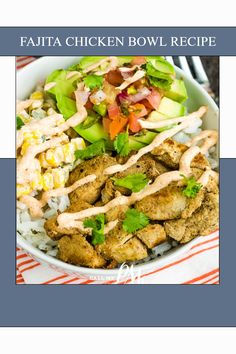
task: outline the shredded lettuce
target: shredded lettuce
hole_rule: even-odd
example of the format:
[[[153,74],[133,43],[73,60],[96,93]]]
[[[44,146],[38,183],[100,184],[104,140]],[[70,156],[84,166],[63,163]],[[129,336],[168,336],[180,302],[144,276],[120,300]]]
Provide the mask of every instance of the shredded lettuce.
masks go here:
[[[98,88],[98,89],[102,87],[103,83],[103,78],[102,76],[94,75],[87,75],[83,80],[84,83],[86,87],[87,87],[91,90],[96,89],[94,88]]]

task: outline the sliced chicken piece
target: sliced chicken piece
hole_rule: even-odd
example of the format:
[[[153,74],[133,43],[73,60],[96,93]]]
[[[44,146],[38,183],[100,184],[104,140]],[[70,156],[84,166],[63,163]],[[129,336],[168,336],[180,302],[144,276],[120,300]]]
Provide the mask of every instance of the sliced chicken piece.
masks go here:
[[[65,236],[60,239],[58,243],[58,258],[63,261],[69,263],[76,265],[84,266],[94,268],[101,268],[105,266],[106,262],[104,258],[96,252],[92,245],[87,241],[85,237],[79,234],[69,236]]]
[[[177,142],[171,138],[168,138],[159,146],[154,149],[151,153],[154,157],[155,156],[158,161],[162,161],[165,165],[173,169],[178,169],[179,167],[179,162],[182,155],[188,148],[186,145]],[[200,153],[192,160],[191,167],[197,167],[195,168],[205,169],[205,168],[210,166],[209,163],[205,157],[205,156]]]
[[[134,237],[122,245],[117,248],[114,249],[112,253],[113,258],[119,263],[135,261],[137,261],[147,257],[148,253],[147,254],[147,249],[139,239],[135,237]]]
[[[219,197],[218,193],[214,193],[210,192],[205,194],[205,198],[200,208],[197,209],[189,218],[185,219],[171,220],[164,223],[165,230],[168,236],[180,242],[181,243],[185,243],[190,241],[194,238],[198,236],[202,236],[207,235],[212,232],[216,230],[219,226]]]
[[[126,205],[121,205],[109,210],[106,214],[106,221],[108,222],[113,221],[117,219],[122,220],[125,218],[125,214],[129,207]]]
[[[48,236],[55,240],[59,239],[60,238],[64,235],[69,235],[76,234],[78,233],[78,229],[74,228],[67,228],[65,224],[63,228],[62,228],[58,226],[57,221],[58,214],[45,222],[44,226]],[[67,208],[66,212],[72,212],[70,213],[77,212],[92,207],[90,204],[81,200],[76,203],[72,204],[69,208]]]
[[[91,174],[95,174],[98,178],[96,180],[90,183],[84,185],[78,188],[73,192],[69,195],[71,203],[76,203],[81,200],[85,201],[92,204],[100,197],[101,191],[102,188],[109,176],[104,175],[103,172],[104,169],[116,163],[116,160],[108,155],[104,154],[104,155],[93,158],[87,161],[85,161],[80,164],[71,172],[67,185],[71,185],[78,180]]]
[[[136,236],[150,249],[166,241],[167,240],[166,235],[166,233],[164,227],[158,224],[151,224],[140,230],[136,233]]]
[[[147,215],[151,220],[165,220],[179,218],[186,207],[187,203],[187,198],[183,195],[181,187],[174,185],[170,185],[156,193],[146,197],[139,201],[135,203],[135,208],[140,211]]]
[[[130,239],[133,235],[125,231],[122,226],[121,222],[116,225],[116,227],[111,230],[106,236],[105,234],[105,242],[95,247],[98,253],[102,255],[105,259],[109,260],[114,259],[113,256],[113,251],[117,248],[122,245]]]

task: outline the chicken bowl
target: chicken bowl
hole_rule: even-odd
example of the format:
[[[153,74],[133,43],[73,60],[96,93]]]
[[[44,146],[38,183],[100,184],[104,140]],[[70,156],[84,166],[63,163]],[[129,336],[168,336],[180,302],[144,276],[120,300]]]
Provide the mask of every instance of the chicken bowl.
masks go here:
[[[132,269],[133,276],[145,274],[170,261],[188,250],[200,236],[208,235],[218,228],[219,211],[218,164],[218,108],[212,99],[200,85],[178,68],[173,66],[162,57],[43,57],[19,71],[17,77],[17,244],[36,259],[60,271],[95,280],[115,280],[128,275],[121,269]]]

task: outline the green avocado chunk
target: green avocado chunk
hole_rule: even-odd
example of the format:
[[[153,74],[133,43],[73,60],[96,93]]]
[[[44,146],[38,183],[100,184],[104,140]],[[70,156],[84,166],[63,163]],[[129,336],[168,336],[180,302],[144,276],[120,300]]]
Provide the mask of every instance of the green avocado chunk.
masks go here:
[[[108,138],[108,137],[102,125],[102,124],[97,122],[97,123],[94,124],[86,129],[81,128],[80,124],[73,129],[82,137],[88,141],[92,143],[93,143],[99,140],[103,139],[107,140]]]
[[[181,79],[175,79],[171,85],[170,90],[165,92],[165,96],[171,99],[180,103],[182,103],[187,100],[188,96],[187,95],[187,91],[183,80]]]
[[[165,115],[169,118],[179,117],[180,116],[184,116],[186,111],[186,107],[181,104],[169,98],[165,97],[163,97],[158,108],[158,112]]]
[[[132,136],[132,139],[136,141],[146,145],[151,143],[157,134],[154,132],[150,131],[146,131],[143,135],[138,135]]]
[[[132,135],[132,138],[130,135],[129,140],[129,147],[131,151],[134,150],[138,150],[145,146],[146,145],[136,140],[135,139]]]

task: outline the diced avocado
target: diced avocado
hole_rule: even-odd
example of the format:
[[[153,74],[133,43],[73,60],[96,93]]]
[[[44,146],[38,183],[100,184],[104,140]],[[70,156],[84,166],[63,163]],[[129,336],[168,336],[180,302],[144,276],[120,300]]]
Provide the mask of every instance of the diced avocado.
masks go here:
[[[155,122],[158,121],[166,119],[170,118],[169,117],[165,115],[160,113],[157,111],[152,111],[149,115],[147,119],[149,121]]]
[[[188,98],[187,93],[187,91],[183,80],[181,79],[175,79],[171,85],[171,86],[170,90],[165,92],[165,96],[176,101],[180,103],[183,103]]]
[[[146,145],[142,143],[134,139],[136,138],[132,137],[129,137],[129,144],[130,150],[138,150],[145,146]]]
[[[103,139],[107,140],[108,138],[108,137],[101,123],[96,123],[90,127],[86,129],[82,129],[81,126],[77,125],[79,126],[74,127],[74,130],[82,137],[88,141],[92,143],[93,143],[99,140]]]
[[[103,117],[106,115],[107,111],[107,107],[105,103],[101,103],[97,105],[95,105],[93,106],[93,110],[99,114]]]
[[[158,112],[165,115],[170,118],[178,117],[180,116],[184,116],[186,111],[186,107],[181,104],[169,98],[165,97],[163,97],[158,108]]]
[[[134,139],[136,141],[146,145],[146,144],[150,144],[153,140],[157,134],[154,132],[150,131],[146,131],[145,134],[141,135],[136,135],[131,138]]]

